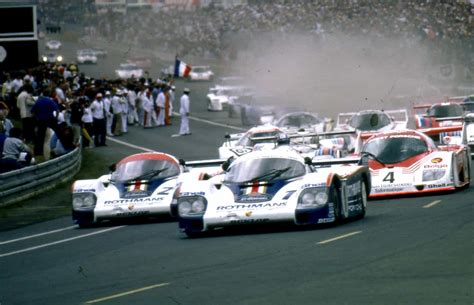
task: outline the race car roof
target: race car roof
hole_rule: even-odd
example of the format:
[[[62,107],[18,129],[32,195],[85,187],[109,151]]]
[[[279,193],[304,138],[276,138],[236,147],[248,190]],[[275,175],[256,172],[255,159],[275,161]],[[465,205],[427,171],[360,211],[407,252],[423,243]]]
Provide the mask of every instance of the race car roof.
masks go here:
[[[118,165],[133,161],[144,160],[158,160],[169,161],[174,163],[179,164],[178,160],[174,157],[170,155],[164,153],[156,152],[149,152],[145,153],[141,153],[132,155],[125,158],[120,161],[119,161]]]

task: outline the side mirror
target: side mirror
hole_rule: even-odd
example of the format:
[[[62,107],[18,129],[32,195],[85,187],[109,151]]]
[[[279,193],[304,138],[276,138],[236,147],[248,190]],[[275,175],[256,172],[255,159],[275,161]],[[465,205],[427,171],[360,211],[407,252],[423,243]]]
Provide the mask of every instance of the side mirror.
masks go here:
[[[226,133],[228,134],[224,134],[226,135],[224,136],[226,140],[230,140],[231,136],[230,138],[230,134]]]
[[[116,169],[116,164],[114,163],[115,164],[111,164],[109,167],[110,172],[114,172]]]
[[[304,159],[304,163],[307,165],[312,165],[312,159],[309,157],[305,157]]]
[[[179,164],[184,167],[185,165],[186,167],[186,163],[184,159],[179,159]]]

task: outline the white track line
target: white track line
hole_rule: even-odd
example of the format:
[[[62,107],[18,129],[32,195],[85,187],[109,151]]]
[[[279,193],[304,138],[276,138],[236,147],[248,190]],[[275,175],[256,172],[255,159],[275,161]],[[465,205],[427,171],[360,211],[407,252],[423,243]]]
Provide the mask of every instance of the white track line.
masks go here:
[[[430,208],[434,206],[435,205],[440,204],[438,203],[442,202],[442,200],[436,200],[422,207],[425,208]]]
[[[98,299],[88,301],[84,304],[92,304],[100,302],[105,301],[116,298],[128,295],[133,294],[151,289],[156,288],[157,288],[169,285],[171,283],[160,283],[162,284],[157,284],[141,288],[125,292]]]
[[[116,139],[112,137],[107,137],[107,140],[109,140],[117,143],[120,144],[133,148],[147,152],[155,152],[155,150],[153,150],[143,147],[135,145],[119,140]]]
[[[353,232],[343,235],[329,239],[316,243],[318,244],[324,244],[328,243],[345,238],[358,234],[359,234],[363,231],[357,231]]]
[[[73,226],[67,227],[50,231],[45,232],[19,238],[11,240],[0,242],[0,246],[1,245],[7,244],[19,241],[37,237],[41,236],[55,233],[63,231],[78,227],[75,225]]]
[[[207,120],[195,117],[189,116],[189,119],[205,123],[216,126],[223,127],[240,131],[242,131],[247,130],[240,127],[230,125],[214,122]],[[180,114],[176,112],[173,113],[178,116],[180,115]]]
[[[99,234],[104,233],[115,230],[125,227],[125,224],[124,226],[120,226],[107,229],[93,232],[88,234],[81,235],[74,237],[56,241],[54,242],[44,244],[20,250],[2,254],[0,254],[0,258],[17,254],[30,251],[62,243],[67,242],[78,239]]]

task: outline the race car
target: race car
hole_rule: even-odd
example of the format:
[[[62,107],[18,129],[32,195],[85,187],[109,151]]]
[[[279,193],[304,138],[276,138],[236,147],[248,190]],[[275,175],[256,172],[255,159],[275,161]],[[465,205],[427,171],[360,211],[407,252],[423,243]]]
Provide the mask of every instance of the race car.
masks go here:
[[[470,184],[470,172],[471,160],[468,147],[461,144],[436,145],[429,135],[433,136],[439,134],[441,130],[452,131],[461,127],[453,127],[425,129],[423,133],[416,130],[401,130],[376,133],[368,138],[360,149],[356,148],[356,153],[361,156],[362,163],[369,166],[372,179],[372,188],[369,197],[381,197],[397,195],[422,194],[453,190],[466,186]]]
[[[469,148],[471,157],[474,157],[474,113],[469,113],[465,115],[462,133],[462,142],[463,144],[468,146]]]
[[[61,48],[62,44],[60,41],[56,40],[48,40],[45,45],[47,49],[52,50],[59,50]]]
[[[249,95],[249,88],[245,86],[237,85],[217,85],[209,89],[209,93],[206,95],[207,105],[207,111],[223,111],[225,106],[230,104],[239,97],[245,95]]]
[[[212,81],[214,77],[214,73],[212,71],[209,66],[193,66],[190,72],[189,73],[187,80],[190,81]]]
[[[62,55],[54,53],[48,53],[41,56],[41,61],[44,63],[54,63],[58,64],[64,61],[64,59]]]
[[[170,215],[170,207],[177,184],[179,175],[184,171],[178,160],[173,156],[163,153],[154,152],[152,153],[140,153],[129,156],[121,160],[112,168],[112,172],[96,179],[78,180],[73,183],[72,192],[72,216],[75,223],[82,227],[86,227],[104,220],[119,219],[142,216]]]
[[[206,231],[235,226],[258,225],[269,225],[275,223],[288,223],[298,225],[311,225],[327,223],[335,223],[343,219],[364,217],[370,186],[370,176],[367,167],[351,164],[342,164],[355,162],[359,160],[313,162],[310,158],[304,158],[298,153],[285,150],[270,150],[266,151],[256,151],[237,158],[227,166],[223,166],[223,172],[213,176],[209,179],[182,183],[177,200],[179,229],[191,238]]]
[[[145,69],[150,69],[152,66],[152,61],[150,58],[144,57],[131,57],[126,60],[128,64],[134,65],[140,68]]]
[[[283,130],[288,134],[294,134],[303,131],[314,132],[314,133],[330,131],[332,130],[332,120],[327,118],[321,118],[316,114],[305,111],[300,111],[294,112],[287,113],[282,116],[275,118],[272,124],[279,127]]]
[[[90,49],[82,49],[77,51],[77,63],[80,64],[84,64],[88,63],[92,64],[96,64],[98,60],[97,55]]]
[[[404,109],[397,110],[387,110],[383,111],[377,110],[364,110],[359,112],[341,113],[338,115],[335,130],[351,130],[351,129],[362,132],[369,132],[402,129],[407,128],[408,120],[408,112]]]
[[[121,64],[120,64],[119,68],[115,70],[116,74],[120,79],[140,78],[144,75],[144,70],[136,65],[125,63]]]
[[[278,127],[271,125],[264,125],[250,128],[247,132],[243,133],[229,134],[225,135],[225,142],[219,147],[218,151],[220,159],[226,159],[232,156],[236,157],[248,153],[252,151],[254,146],[259,143],[267,143],[273,146],[278,135],[284,133],[283,130]]]
[[[442,102],[444,103],[426,104],[421,104],[413,106],[414,112],[414,116],[416,129],[424,128],[437,127],[457,125],[462,125],[462,117],[466,111],[461,104],[457,102]]]

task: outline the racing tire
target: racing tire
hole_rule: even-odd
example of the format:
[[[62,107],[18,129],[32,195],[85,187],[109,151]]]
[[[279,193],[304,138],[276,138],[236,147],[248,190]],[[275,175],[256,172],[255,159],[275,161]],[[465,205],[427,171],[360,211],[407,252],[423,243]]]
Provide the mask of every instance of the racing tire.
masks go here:
[[[366,212],[367,200],[368,202],[367,189],[366,182],[364,181],[362,182],[361,183],[361,191],[360,198],[362,205],[362,209],[360,214],[358,215],[357,215],[356,219],[361,219],[365,217]]]
[[[338,187],[334,186],[333,195],[333,204],[334,220],[334,224],[337,224],[341,222],[341,208],[340,197],[338,193],[337,188]]]
[[[190,231],[185,230],[184,233],[188,238],[196,238],[201,237],[203,233],[202,232]]]

